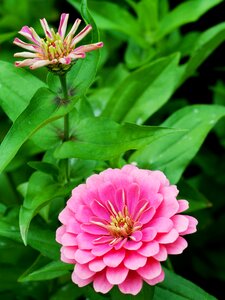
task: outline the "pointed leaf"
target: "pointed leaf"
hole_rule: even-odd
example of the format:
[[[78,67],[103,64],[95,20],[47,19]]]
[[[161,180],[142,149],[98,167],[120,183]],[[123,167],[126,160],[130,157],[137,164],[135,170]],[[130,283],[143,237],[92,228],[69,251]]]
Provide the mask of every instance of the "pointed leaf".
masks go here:
[[[28,245],[37,250],[45,256],[50,258],[54,260],[59,260],[60,246],[55,240],[55,232],[50,231],[48,228],[42,228],[33,223],[29,231],[28,238]],[[19,226],[17,225],[18,221],[18,215],[13,218],[5,217],[0,219],[0,236],[12,239],[13,240],[22,243],[22,240],[20,234]]]
[[[69,271],[73,269],[73,266],[69,265],[71,264],[66,264],[60,261],[54,261],[49,263],[43,267],[28,274],[19,278],[19,281],[22,282],[36,281],[43,280],[48,280],[52,279],[65,275],[69,274]]]
[[[191,76],[194,72],[209,55],[225,40],[225,22],[223,22],[209,29],[202,33],[196,41],[197,42],[193,45],[193,49],[190,58],[184,67],[184,74],[180,83],[180,84],[184,82],[187,78]]]
[[[7,134],[2,143],[0,147],[0,155],[1,159],[0,164],[0,172],[4,169],[16,154],[19,149],[23,144],[35,131],[46,123],[46,122],[57,109],[58,107],[55,94],[52,93],[49,89],[45,88],[40,88],[36,93],[27,107],[23,112],[16,120]]]
[[[190,1],[190,0],[184,2],[177,6],[163,18],[159,24],[159,27],[155,37],[156,40],[159,40],[167,34],[174,30],[175,29],[185,24],[196,21],[206,12],[213,7],[222,2],[222,0],[194,0]]]
[[[189,204],[189,207],[188,212],[196,211],[202,209],[213,206],[212,205],[212,203],[200,192],[190,184],[186,181],[183,179],[182,178],[179,182],[178,186],[179,194],[179,198],[188,200]]]
[[[22,206],[21,207],[19,217],[19,223],[21,235],[23,240],[26,245],[27,243],[27,238],[29,226],[31,221],[35,215],[39,212],[41,208],[49,203],[54,198],[67,195],[71,191],[74,186],[74,183],[68,186],[64,186],[54,182],[51,176],[48,175],[41,172],[34,172],[30,178],[26,195]]]
[[[136,23],[135,19],[127,10],[127,9],[122,7],[122,6],[115,3],[105,1],[101,1],[100,5],[98,1],[89,1],[88,3],[92,15],[96,22],[97,26],[101,29],[110,30],[110,31],[115,30],[121,33],[125,34],[125,36],[129,37],[131,36],[138,44],[142,45],[146,45],[146,41],[142,38],[141,33]],[[76,0],[68,0],[69,3],[79,10],[79,2]]]
[[[131,156],[130,161],[136,161],[141,166],[146,168],[163,170],[172,183],[177,183],[186,167],[193,157],[195,156],[207,135],[219,119],[225,116],[225,107],[214,105],[194,105],[192,106],[188,106],[179,110],[169,117],[162,125],[179,129],[187,129],[187,131],[182,133],[163,137],[153,142],[148,146],[138,151]]]
[[[115,91],[109,101],[103,114],[104,117],[109,117],[116,121],[122,122],[120,121],[134,122],[140,124],[142,123],[165,103],[168,101],[176,86],[180,80],[180,70],[178,66],[179,54],[175,54],[168,57],[157,60],[133,72],[128,76],[125,79]]]
[[[85,118],[78,123],[74,129],[75,135],[72,140],[64,143],[57,148],[54,155],[58,158],[65,158],[74,157],[95,160],[108,160],[119,156],[132,149],[139,149],[157,139],[161,136],[176,132],[172,129],[160,127],[140,126],[133,124],[127,124],[121,125],[113,121],[102,118]]]
[[[164,299],[177,300],[216,300],[216,298],[212,296],[207,293],[202,289],[193,283],[170,271],[166,269],[164,269],[165,273],[165,279],[163,282],[156,286],[155,293],[153,300],[160,300]]]
[[[47,86],[43,82],[26,70],[21,68],[16,68],[13,64],[4,61],[0,61],[0,70],[1,68],[0,77],[0,83],[1,81],[0,90],[0,105],[4,111],[13,122],[16,119],[26,107],[32,97],[39,88]]]

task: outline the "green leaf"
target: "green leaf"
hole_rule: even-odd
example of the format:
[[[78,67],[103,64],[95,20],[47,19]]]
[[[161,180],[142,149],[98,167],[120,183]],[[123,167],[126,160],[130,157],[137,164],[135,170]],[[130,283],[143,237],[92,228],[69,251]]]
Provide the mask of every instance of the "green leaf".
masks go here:
[[[144,33],[145,31],[147,36],[148,33],[148,41],[151,37],[151,31],[153,31],[157,28],[158,24],[158,0],[151,0],[153,1],[146,0],[142,0],[133,7],[136,7],[136,12],[138,16],[138,23],[141,28],[141,31],[142,29]]]
[[[193,49],[189,59],[185,66],[183,78],[182,77],[181,83],[185,81],[189,76],[193,75],[194,72],[209,55],[225,40],[225,22],[224,22],[212,27],[201,34],[194,45],[193,44]]]
[[[127,294],[125,294],[121,293],[117,287],[114,287],[110,293],[111,297],[112,300],[118,300],[116,299],[125,300],[150,300],[154,299],[154,295],[155,287],[153,286],[147,285],[149,284],[144,283],[142,288],[140,292],[136,295],[135,296]]]
[[[54,260],[58,260],[60,251],[59,252],[60,246],[55,240],[55,232],[50,231],[48,228],[42,228],[36,224],[32,224],[29,231],[28,236],[28,240],[27,244],[38,251],[45,256],[50,258]],[[17,242],[21,243],[22,241],[20,234],[19,226],[17,225],[18,221],[18,217],[17,215],[13,217],[8,216],[0,219],[0,236],[4,237],[9,238]]]
[[[57,111],[58,107],[55,94],[46,88],[40,88],[36,93],[27,107],[23,112],[16,120],[7,134],[2,143],[0,147],[0,154],[1,158],[0,165],[0,173],[4,169],[16,154],[19,149],[28,138],[37,130],[44,125],[54,112]]]
[[[126,48],[125,57],[125,61],[127,66],[131,69],[133,69],[141,66],[148,63],[156,54],[156,51],[154,47],[150,47],[150,46],[144,48],[140,46],[132,40],[129,40],[127,50]]]
[[[88,97],[90,104],[93,108],[93,110],[96,116],[99,116],[102,112],[113,93],[114,91],[120,84],[129,74],[129,73],[124,64],[117,64],[119,65],[108,68],[102,70],[101,74],[102,74],[101,79],[103,82],[101,86],[97,89],[93,89]]]
[[[65,142],[56,149],[55,154],[56,157],[61,159],[65,158],[74,157],[92,160],[109,160],[119,156],[125,152],[132,149],[138,149],[152,142],[161,136],[174,133],[174,129],[160,127],[140,126],[133,124],[127,124],[121,125],[111,120],[108,120],[104,118],[85,118],[76,124],[74,129],[75,135],[71,141]]]
[[[190,1],[190,0],[183,3],[182,3],[176,7],[163,18],[159,24],[159,27],[157,31],[155,37],[156,42],[172,31],[177,28],[183,25],[188,23],[197,21],[203,14],[213,7],[222,2],[222,0],[194,0]]]
[[[4,111],[12,121],[15,121],[17,117],[21,114],[28,104],[30,100],[38,89],[45,86],[45,83],[40,80],[29,72],[21,68],[17,68],[11,63],[0,61],[0,70],[1,68],[0,77],[0,105]]]
[[[19,150],[16,155],[10,162],[7,166],[5,171],[7,172],[11,172],[27,164],[27,160],[28,162],[31,158],[40,153],[44,151],[40,148],[40,144],[36,145],[30,139],[23,144]]]
[[[31,161],[27,164],[31,167],[37,170],[42,172],[53,176],[53,178],[57,178],[57,177],[59,174],[59,168],[58,168],[54,165],[50,163],[37,161]]]
[[[64,285],[57,290],[57,291],[55,290],[53,295],[50,298],[50,300],[64,300],[66,299],[81,300],[81,297],[80,297],[83,293],[83,289],[85,289],[85,290],[90,287],[79,288],[76,284],[70,283],[65,285]],[[97,300],[102,300],[100,299],[99,299]]]
[[[51,262],[46,265],[35,271],[20,277],[19,280],[21,282],[37,281],[42,280],[48,280],[52,279],[65,275],[69,274],[69,271],[73,269],[73,265],[71,266],[70,264],[66,264],[60,261],[55,261]]]
[[[60,246],[55,240],[55,232],[51,231],[45,227],[43,229],[43,225],[41,226],[37,226],[36,224],[32,224],[29,231],[28,235],[27,244],[31,246],[33,248],[37,250],[43,255],[53,260],[59,260]]]
[[[179,198],[188,200],[189,204],[189,207],[188,212],[191,212],[203,209],[212,206],[212,203],[200,192],[185,180],[181,179],[179,182],[178,186],[179,194]]]
[[[15,266],[1,264],[0,281],[0,292],[9,290],[18,289],[19,285],[17,281],[17,279],[21,273],[22,269],[21,267]]]
[[[174,273],[173,272],[166,269],[164,269],[165,273],[165,279],[163,282],[156,286],[155,291],[155,295],[153,299],[154,300],[160,300],[164,299],[171,300],[216,300],[216,298],[210,295],[203,290],[202,289],[191,282]]]
[[[101,1],[100,5],[98,1],[87,1],[92,15],[96,22],[97,26],[101,29],[112,31],[117,31],[123,34],[128,37],[132,37],[137,43],[141,45],[145,45],[146,43],[142,36],[135,19],[127,10],[126,7],[111,2]],[[75,0],[68,0],[69,3],[79,10],[79,1]]]
[[[74,183],[72,183],[68,186],[64,186],[54,182],[51,176],[48,175],[41,172],[34,172],[30,178],[27,191],[26,196],[20,210],[19,219],[20,230],[22,238],[26,246],[27,243],[27,236],[30,223],[33,217],[39,212],[41,208],[48,204],[51,200],[57,197],[64,196],[70,193],[70,192],[74,186]]]
[[[152,142],[150,145],[138,151],[131,156],[130,160],[131,162],[136,161],[141,166],[145,168],[156,169],[162,170],[168,177],[172,183],[177,183],[186,167],[188,164],[198,151],[208,133],[213,127],[219,119],[225,116],[225,107],[213,105],[194,105],[192,106],[188,106],[179,110],[169,117],[162,125],[172,128],[181,129],[186,129],[187,131],[179,134],[162,137],[162,138]]]
[[[180,70],[178,66],[179,56],[177,53],[168,57],[160,59],[148,65],[133,72],[128,76],[125,79],[115,91],[108,103],[103,114],[104,117],[109,117],[118,122],[124,121],[129,122],[134,122],[140,124],[142,123],[165,103],[169,99],[175,88],[180,80]]]

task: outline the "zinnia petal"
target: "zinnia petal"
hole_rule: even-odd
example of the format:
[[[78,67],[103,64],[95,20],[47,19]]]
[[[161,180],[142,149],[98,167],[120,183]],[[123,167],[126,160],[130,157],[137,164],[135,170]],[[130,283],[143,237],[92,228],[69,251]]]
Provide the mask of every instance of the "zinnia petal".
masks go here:
[[[46,66],[52,63],[48,60],[39,60],[35,62],[30,66],[30,69],[36,69],[41,67]]]
[[[53,37],[51,31],[47,22],[45,18],[44,18],[40,20],[41,25],[45,33],[46,37],[50,38],[51,40]]]
[[[83,30],[72,39],[71,46],[72,47],[74,46],[80,41],[92,30],[92,26],[91,25],[87,25]]]
[[[109,267],[113,267],[113,268],[118,266],[124,259],[125,255],[125,251],[126,250],[122,249],[118,251],[112,250],[106,254],[104,255],[103,260],[105,264]]]
[[[136,273],[130,271],[126,279],[118,286],[121,292],[125,294],[131,294],[135,296],[136,295],[140,292],[142,288],[143,282],[142,278]]]
[[[121,265],[120,266],[113,268],[108,267],[106,271],[106,277],[109,282],[110,283],[114,285],[117,284],[117,285],[123,282],[127,276],[128,272],[128,270],[125,266]]]
[[[152,258],[149,258],[145,266],[142,267],[137,270],[137,273],[143,277],[145,279],[153,279],[160,275],[162,270],[161,264],[159,262]]]
[[[141,267],[142,267],[146,264],[147,258],[144,256],[143,256],[136,252],[133,252],[129,251],[126,256],[124,260],[124,264],[128,269],[132,270],[136,270]]]
[[[109,282],[106,277],[105,273],[102,272],[100,275],[99,273],[97,277],[96,275],[95,278],[93,282],[93,286],[96,292],[100,292],[104,294],[108,293],[112,288],[113,286],[113,284],[109,283]]]
[[[89,284],[89,283],[93,281],[93,278],[91,277],[87,279],[82,279],[77,275],[75,271],[72,274],[72,281],[80,287],[83,287]]]
[[[60,22],[58,30],[59,35],[61,36],[62,40],[64,39],[67,27],[68,20],[69,16],[69,14],[67,14],[63,13],[60,18]]]

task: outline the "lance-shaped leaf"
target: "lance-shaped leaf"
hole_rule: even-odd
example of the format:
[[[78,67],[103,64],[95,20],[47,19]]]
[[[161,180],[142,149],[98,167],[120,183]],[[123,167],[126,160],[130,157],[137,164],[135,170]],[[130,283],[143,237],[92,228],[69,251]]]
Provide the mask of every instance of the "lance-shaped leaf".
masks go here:
[[[16,154],[19,149],[28,138],[37,130],[46,123],[51,120],[51,116],[58,110],[58,105],[56,95],[47,88],[40,88],[36,93],[27,107],[22,113],[16,120],[7,134],[2,143],[0,147],[0,158],[1,156],[0,165],[0,172],[4,169]]]
[[[110,291],[111,299],[114,300],[120,299],[121,300],[154,300],[154,296],[155,286],[152,286],[143,282],[143,285],[141,290],[137,295],[125,294],[121,293],[117,286],[116,286]]]
[[[121,125],[111,120],[103,118],[86,118],[81,120],[75,125],[74,130],[75,136],[74,134],[73,140],[65,142],[55,150],[55,156],[58,158],[65,158],[74,157],[95,160],[109,160],[119,156],[132,149],[139,149],[152,142],[162,136],[172,133],[177,134],[173,129],[160,127],[140,126],[133,124],[126,123]]]
[[[222,2],[222,0],[194,0],[190,1],[190,0],[182,3],[176,7],[163,18],[159,24],[159,27],[156,33],[155,38],[156,41],[159,40],[172,31],[177,28],[185,24],[196,21],[206,12],[213,7]]]
[[[141,166],[146,168],[162,170],[168,177],[172,183],[177,183],[188,164],[198,151],[208,133],[220,118],[225,117],[225,107],[214,105],[195,105],[193,106],[188,106],[179,110],[169,117],[162,125],[179,129],[186,129],[187,131],[182,133],[178,133],[175,135],[166,136],[154,141],[148,146],[138,151],[131,156],[130,161],[136,161]]]
[[[53,261],[34,271],[20,277],[19,280],[21,282],[37,281],[42,280],[47,280],[52,279],[65,275],[69,274],[69,271],[73,269],[73,265],[62,263],[64,262],[58,261]]]
[[[163,282],[156,286],[155,293],[153,300],[160,300],[164,299],[177,300],[216,300],[216,298],[210,295],[202,289],[193,283],[185,279],[171,271],[164,269],[165,273],[165,279]]]
[[[57,197],[63,197],[69,194],[73,187],[74,187],[75,183],[71,183],[69,186],[64,186],[54,182],[51,176],[41,172],[37,171],[38,172],[33,173],[29,180],[27,192],[24,200],[23,204],[20,209],[19,219],[19,223],[21,235],[24,243],[27,244],[27,238],[29,226],[31,221],[35,215],[39,212],[41,208],[48,204],[51,200]]]
[[[16,68],[13,64],[4,61],[0,61],[0,70],[1,68],[0,77],[0,105],[4,111],[12,121],[15,121],[16,119],[22,112],[27,106],[30,100],[39,88],[46,86],[44,82],[40,80],[35,76],[26,70],[21,68]]]
[[[103,117],[109,117],[116,121],[122,121],[133,122],[141,124],[164,104],[168,101],[174,90],[180,80],[181,70],[178,66],[179,58],[179,54],[173,54],[171,56],[157,60],[133,72],[123,80],[110,99],[103,113]]]
[[[135,18],[127,10],[127,9],[122,6],[115,3],[110,2],[106,1],[101,1],[100,5],[98,1],[89,1],[88,3],[92,15],[96,22],[98,27],[102,29],[113,31],[117,31],[125,35],[125,37],[132,37],[138,44],[142,45],[146,45],[146,42],[142,36],[140,29],[137,25]],[[68,0],[69,3],[79,10],[79,0]]]
[[[45,256],[50,258],[54,260],[59,260],[59,252],[60,246],[55,240],[55,232],[50,231],[48,228],[41,228],[35,224],[32,224],[29,231],[28,238],[28,245],[37,250]],[[17,225],[18,221],[18,215],[12,218],[7,216],[8,217],[2,217],[0,221],[0,236],[8,238],[13,240],[17,242],[22,242],[20,234],[19,226]]]
[[[225,40],[225,22],[224,22],[212,27],[201,34],[194,45],[193,44],[193,49],[190,58],[184,67],[184,73],[181,80],[180,84],[184,82],[187,78],[191,76],[194,72],[209,55]]]
[[[183,179],[181,179],[178,184],[179,196],[180,199],[184,199],[188,200],[189,204],[189,207],[188,212],[190,212],[200,210],[212,206],[212,203],[200,192],[187,181],[186,181]]]

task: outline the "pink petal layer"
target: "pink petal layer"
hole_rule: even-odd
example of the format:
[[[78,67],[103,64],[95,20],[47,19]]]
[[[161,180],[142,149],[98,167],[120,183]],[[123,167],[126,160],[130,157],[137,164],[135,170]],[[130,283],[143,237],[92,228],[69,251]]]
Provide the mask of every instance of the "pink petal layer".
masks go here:
[[[165,277],[165,274],[163,270],[162,270],[159,276],[156,277],[152,279],[147,280],[149,279],[144,279],[148,284],[153,286],[163,281]]]
[[[98,292],[100,292],[104,294],[108,293],[111,289],[112,289],[113,285],[109,283],[106,277],[105,273],[100,273],[102,274],[98,274],[98,276],[96,276],[93,282],[93,286],[95,291]]]
[[[187,230],[186,230],[180,234],[183,234],[181,235],[190,234],[196,232],[197,228],[196,227],[198,223],[198,222],[194,217],[190,216],[185,216],[187,219],[188,217],[189,223]]]
[[[90,270],[88,267],[88,265],[82,264],[77,263],[74,270],[78,277],[82,279],[87,279],[93,276],[94,274],[95,276],[95,272]]]
[[[144,256],[149,257],[154,255],[158,253],[159,251],[159,245],[156,241],[152,241],[152,242],[145,243],[139,250],[138,248],[138,253]]]
[[[103,270],[106,266],[102,259],[103,258],[98,258],[94,260],[89,263],[89,268],[91,271],[98,272]]]
[[[82,279],[77,275],[75,271],[73,271],[72,276],[72,281],[80,287],[86,286],[87,285],[91,282],[93,281],[93,277],[91,277],[87,279]]]
[[[187,230],[189,223],[189,221],[187,217],[183,215],[176,215],[171,218],[171,219],[173,223],[174,227],[178,232],[178,233],[185,232]]]
[[[173,223],[169,218],[161,217],[157,217],[159,218],[154,218],[148,225],[153,228],[158,232],[163,233],[168,232],[172,229],[173,225]]]
[[[85,264],[89,262],[95,258],[95,257],[90,251],[78,249],[75,254],[75,258],[77,262],[81,264]]]
[[[130,271],[126,279],[118,286],[121,292],[125,294],[129,294],[136,295],[141,291],[143,283],[142,279],[137,273]]]
[[[168,256],[166,248],[164,245],[161,245],[159,246],[160,248],[158,253],[154,255],[154,258],[159,261],[164,261],[166,260]]]
[[[156,229],[151,227],[148,227],[142,230],[142,241],[146,242],[151,241],[154,239],[157,233]]]
[[[166,244],[174,242],[178,237],[179,235],[177,231],[173,228],[170,232],[163,234],[158,234],[156,239],[157,239],[158,242],[162,244]]]
[[[180,213],[188,209],[189,208],[189,204],[187,200],[178,200],[179,208],[177,212],[178,213]]]
[[[167,253],[170,254],[181,254],[183,251],[188,245],[185,239],[179,236],[176,241],[170,244],[168,244],[166,245]]]
[[[139,254],[135,252],[129,251],[126,255],[125,259],[124,260],[124,264],[128,269],[132,270],[136,270],[141,267],[142,267],[146,264],[147,260],[147,258],[146,257]]]
[[[123,260],[125,256],[125,250],[123,249],[122,249],[115,251],[116,250],[112,250],[104,255],[103,260],[105,264],[106,265],[110,267],[117,267]]]
[[[115,268],[109,268],[109,266],[106,270],[106,277],[109,282],[110,283],[114,285],[116,284],[120,284],[124,281],[127,276],[129,270],[125,267],[122,265],[119,266]]]
[[[137,273],[145,279],[149,279],[147,280],[153,279],[160,275],[160,274],[162,270],[161,264],[159,262],[152,258],[149,258],[148,261],[145,266],[142,267],[137,270]]]

